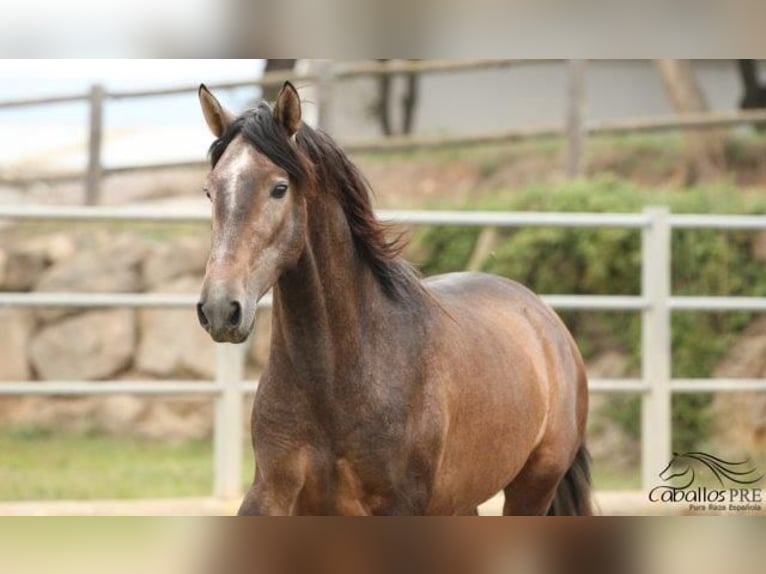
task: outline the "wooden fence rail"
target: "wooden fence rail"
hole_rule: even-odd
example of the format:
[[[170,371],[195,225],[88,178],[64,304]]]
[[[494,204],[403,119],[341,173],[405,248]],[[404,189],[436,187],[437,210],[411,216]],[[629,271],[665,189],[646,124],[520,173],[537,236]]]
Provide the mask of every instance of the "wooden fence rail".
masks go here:
[[[366,76],[392,75],[402,73],[445,73],[506,67],[516,65],[564,62],[561,60],[480,59],[475,60],[436,60],[342,63],[333,65],[333,76],[338,79],[347,79]],[[311,83],[319,80],[319,74],[298,74],[290,70],[289,72],[269,72],[257,79],[242,81],[211,83],[207,86],[212,89],[228,90],[246,87],[280,86],[284,81],[303,82]],[[179,86],[142,90],[116,90],[105,92],[104,96],[108,99],[121,99],[166,96],[185,94],[197,91],[199,84],[184,84]],[[67,95],[6,100],[0,100],[0,109],[6,108],[25,107],[86,101],[90,98],[90,91]]]
[[[508,143],[548,138],[566,138],[567,156],[566,174],[570,177],[578,177],[584,172],[585,136],[649,131],[709,129],[752,124],[766,124],[766,110],[696,113],[600,121],[587,121],[585,111],[585,61],[571,61],[568,68],[569,84],[565,124],[533,127],[464,135],[422,134],[381,138],[372,140],[343,142],[343,148],[353,153],[407,152],[423,149]],[[108,91],[96,85],[87,93],[16,100],[0,101],[0,110],[12,108],[79,102],[88,102],[90,110],[87,169],[85,173],[58,173],[38,176],[18,177],[0,174],[0,184],[22,186],[37,182],[56,183],[84,180],[86,204],[99,204],[101,181],[106,176],[151,170],[202,167],[205,161],[186,161],[106,167],[102,165],[101,155],[103,135],[103,106],[110,100],[178,95],[195,92],[199,86],[190,84],[166,88],[143,90]],[[324,112],[325,118],[320,118],[320,124],[326,125],[333,84],[348,78],[404,73],[441,73],[498,68],[528,64],[565,62],[561,60],[478,59],[461,61],[447,60],[396,61],[331,64],[320,68],[319,73],[270,72],[255,80],[210,84],[211,88],[222,90],[250,87],[279,85],[287,79],[302,85],[313,82],[319,89],[320,114]]]

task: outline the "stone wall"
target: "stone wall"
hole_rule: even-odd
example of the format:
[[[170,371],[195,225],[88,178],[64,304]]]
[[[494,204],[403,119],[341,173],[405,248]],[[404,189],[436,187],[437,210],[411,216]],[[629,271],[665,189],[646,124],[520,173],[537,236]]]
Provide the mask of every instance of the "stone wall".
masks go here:
[[[214,379],[216,366],[215,345],[199,325],[193,309],[144,308],[140,309],[52,308],[0,308],[0,381],[30,381],[83,380],[132,380]],[[132,231],[114,232],[84,227],[72,233],[59,232],[30,236],[17,236],[0,244],[0,290],[9,292],[144,293],[198,294],[200,288],[209,246],[208,232],[156,238]],[[154,436],[201,437],[211,432],[210,399],[157,399],[124,395],[115,397],[57,398],[4,398],[0,405],[0,421],[14,424],[82,428],[98,427],[117,432],[132,432]],[[248,377],[255,377],[267,358],[270,313],[259,311],[256,333],[252,340],[246,370]]]
[[[215,346],[198,324],[194,309],[78,309],[57,307],[30,309],[0,308],[0,382],[74,380],[159,380],[188,379],[211,380],[215,375]],[[136,231],[114,231],[84,227],[74,232],[18,235],[0,242],[0,291],[76,292],[80,293],[127,292],[198,294],[201,284],[210,240],[207,231],[156,236]],[[162,398],[123,395],[107,397],[24,397],[0,398],[0,423],[77,430],[98,430],[167,439],[204,438],[212,429],[212,406],[209,398]],[[715,400],[716,442],[722,453],[726,445],[759,449],[766,447],[766,396],[762,393],[720,393]],[[766,377],[766,317],[753,322],[717,369],[717,377]],[[255,378],[267,359],[270,335],[270,312],[260,309],[255,335],[250,342],[245,376]],[[607,350],[588,365],[593,376],[625,376],[626,358]],[[620,441],[611,425],[603,448],[613,453],[613,441]],[[602,397],[594,394],[592,410],[598,410]],[[593,452],[600,451],[596,440]]]
[[[739,456],[742,452],[761,453],[762,458],[766,452],[766,393],[734,392],[734,393],[717,393],[713,404],[715,425],[715,445],[720,455]],[[762,316],[752,322],[716,369],[715,376],[719,378],[733,378],[766,379],[766,317]]]

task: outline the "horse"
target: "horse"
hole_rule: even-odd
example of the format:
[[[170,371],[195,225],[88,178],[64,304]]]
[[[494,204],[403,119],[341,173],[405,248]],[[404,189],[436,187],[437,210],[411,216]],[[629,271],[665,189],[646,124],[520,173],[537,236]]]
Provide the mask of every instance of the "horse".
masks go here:
[[[718,482],[720,486],[725,487],[724,479],[730,482],[741,485],[748,485],[758,483],[764,475],[754,476],[758,473],[749,459],[732,462],[700,451],[690,451],[682,453],[673,453],[673,457],[666,467],[659,473],[659,478],[665,482],[670,482],[675,479],[679,479],[676,486],[672,486],[672,488],[681,490],[689,488],[694,482],[697,476],[695,467],[708,471]]]
[[[369,182],[330,135],[302,123],[298,91],[288,82],[282,87],[273,105],[264,102],[238,116],[226,110],[204,84],[198,89],[202,112],[215,139],[209,150],[211,168],[203,188],[212,204],[211,246],[197,311],[199,322],[215,342],[243,343],[252,332],[258,299],[272,289],[272,334],[269,361],[260,379],[251,416],[252,446],[257,463],[253,481],[238,511],[244,515],[477,515],[477,507],[503,489],[505,496],[503,514],[591,514],[589,460],[584,441],[588,402],[587,381],[583,361],[572,337],[554,311],[528,289],[508,279],[482,273],[452,273],[424,280],[402,256],[405,241],[374,216]]]

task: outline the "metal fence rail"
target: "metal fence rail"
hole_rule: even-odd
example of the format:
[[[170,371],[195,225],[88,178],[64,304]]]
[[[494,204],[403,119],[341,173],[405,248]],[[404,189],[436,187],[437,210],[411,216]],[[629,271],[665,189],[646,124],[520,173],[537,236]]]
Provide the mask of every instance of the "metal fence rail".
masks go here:
[[[684,297],[671,295],[671,229],[766,230],[766,216],[710,215],[671,215],[666,208],[655,207],[633,214],[597,213],[473,212],[445,211],[378,211],[380,218],[401,224],[466,226],[596,228],[610,227],[638,230],[642,238],[642,287],[639,295],[544,295],[544,299],[556,309],[640,312],[642,319],[642,374],[640,379],[592,379],[589,386],[593,392],[636,393],[642,396],[642,482],[644,489],[652,486],[655,474],[669,461],[672,429],[670,408],[673,393],[766,391],[766,379],[671,379],[670,319],[672,312],[703,311],[766,311],[766,297]],[[242,412],[244,395],[256,391],[257,381],[244,381],[243,373],[245,345],[217,345],[216,381],[94,381],[10,382],[0,383],[0,395],[93,395],[97,394],[192,395],[210,396],[216,401],[214,435],[214,495],[221,498],[236,498],[241,492],[243,427]],[[169,212],[147,208],[0,206],[0,219],[35,221],[67,221],[206,222],[209,218],[208,208]],[[164,307],[193,309],[198,294],[76,293],[33,293],[0,293],[0,306],[17,307],[63,306],[68,307]],[[258,305],[267,306],[272,302],[267,295]]]

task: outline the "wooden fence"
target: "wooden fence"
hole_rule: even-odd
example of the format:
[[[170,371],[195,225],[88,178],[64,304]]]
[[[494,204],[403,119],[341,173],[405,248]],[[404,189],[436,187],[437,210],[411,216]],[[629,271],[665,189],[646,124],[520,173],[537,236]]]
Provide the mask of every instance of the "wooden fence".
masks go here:
[[[576,177],[585,172],[585,136],[645,131],[709,129],[751,124],[766,123],[766,110],[755,110],[728,112],[711,112],[602,121],[588,121],[585,116],[585,60],[570,60],[567,65],[568,85],[565,125],[550,125],[466,135],[424,134],[386,137],[372,140],[343,142],[343,147],[352,153],[403,152],[420,149],[505,143],[548,138],[566,138],[566,175]],[[16,108],[78,102],[87,102],[89,106],[88,155],[87,167],[84,173],[68,173],[23,177],[5,177],[0,173],[0,184],[24,186],[39,181],[50,183],[82,180],[85,188],[85,204],[92,205],[99,204],[102,178],[109,175],[158,169],[199,167],[204,165],[203,160],[130,165],[106,168],[102,161],[104,104],[109,101],[176,95],[196,92],[199,86],[192,84],[158,89],[106,91],[101,85],[94,85],[88,92],[46,97],[0,101],[0,109]],[[315,84],[319,92],[320,114],[330,106],[334,84],[350,78],[408,73],[442,73],[499,68],[529,64],[566,62],[561,60],[478,59],[461,61],[446,60],[395,61],[336,64],[328,62],[315,73],[298,75],[293,72],[276,72],[264,74],[260,79],[212,84],[208,87],[219,90],[280,85],[287,79],[300,85]]]

